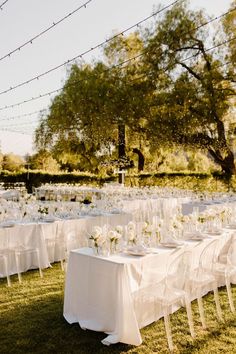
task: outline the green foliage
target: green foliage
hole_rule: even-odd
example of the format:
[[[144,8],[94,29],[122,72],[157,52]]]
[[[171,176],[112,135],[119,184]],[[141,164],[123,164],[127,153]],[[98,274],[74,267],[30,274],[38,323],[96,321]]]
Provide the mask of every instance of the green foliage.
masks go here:
[[[0,175],[0,181],[6,183],[10,183],[25,182],[28,192],[32,192],[32,187],[37,187],[41,185],[46,183],[59,184],[65,184],[63,183],[72,184],[85,184],[102,185],[103,183],[111,181],[116,178],[113,176],[100,176],[88,172],[82,173],[84,172],[77,172],[71,173],[61,172],[56,174],[52,173],[47,173],[40,171],[30,171],[32,170],[26,171],[26,170],[21,172],[15,173],[11,173],[6,171],[2,171]]]
[[[147,40],[148,45],[145,57],[145,62],[151,73],[150,79],[153,84],[153,104],[150,110],[150,116],[148,120],[148,131],[153,144],[160,144],[170,146],[176,144],[190,146],[207,151],[222,168],[225,173],[235,173],[234,158],[227,141],[227,136],[224,121],[225,114],[232,103],[231,98],[235,91],[232,80],[227,74],[227,66],[225,66],[225,47],[219,47],[218,50],[209,51],[208,47],[220,42],[220,35],[216,35],[217,39],[212,39],[207,26],[199,28],[199,24],[208,22],[206,16],[201,12],[194,12],[187,9],[185,3],[180,3],[171,8],[157,25],[153,36]],[[162,79],[161,75],[165,76],[166,80]]]
[[[126,185],[139,187],[148,186],[156,186],[163,187],[172,188],[172,187],[185,190],[191,190],[196,193],[200,192],[204,193],[205,192],[215,193],[216,192],[230,192],[235,193],[236,189],[236,177],[234,176],[230,178],[221,173],[217,173],[211,174],[207,173],[185,172],[174,172],[170,173],[164,172],[160,172],[156,173],[150,173],[132,174],[128,174],[126,178]]]
[[[135,174],[136,173],[127,172],[125,180],[125,186],[149,186],[172,187],[189,190],[197,192],[199,191],[220,192],[236,191],[236,177],[234,176],[230,178],[221,173],[211,173],[183,172],[150,172]],[[102,186],[105,182],[118,182],[118,174],[109,173],[103,168],[100,174],[94,174],[87,172],[79,172],[67,173],[63,172],[55,174],[45,173],[38,171],[25,171],[12,173],[8,171],[2,171],[0,175],[0,181],[6,185],[13,185],[20,182],[25,183],[28,192],[32,193],[32,187],[37,187],[43,184],[49,183],[56,184],[79,185],[84,184],[98,186]]]
[[[62,92],[54,98],[47,112],[43,113],[35,137],[37,149],[48,149],[62,166],[70,171],[75,170],[97,172],[101,163],[114,157],[114,149],[118,144],[118,126],[125,125],[127,129],[126,145],[128,157],[132,159],[134,149],[138,150],[149,159],[153,152],[156,156],[160,148],[189,149],[197,150],[211,156],[225,174],[231,175],[236,172],[231,142],[235,132],[235,121],[229,118],[229,109],[234,113],[235,79],[235,41],[231,40],[234,32],[235,11],[230,12],[224,19],[222,25],[219,20],[215,34],[206,23],[210,18],[202,11],[191,11],[185,1],[177,3],[159,16],[152,26],[142,32],[137,31],[126,36],[117,36],[104,47],[104,61],[94,61],[91,65],[83,62],[71,67]],[[179,155],[175,167],[179,170],[190,167],[196,170],[200,170],[196,159],[190,163],[188,158]],[[236,5],[233,0],[232,8]],[[153,164],[161,162],[157,160]]]
[[[21,171],[25,164],[25,162],[20,156],[10,153],[8,154],[3,155],[1,163],[2,167],[3,170],[7,170],[12,172],[13,171]]]
[[[30,167],[30,169],[40,170],[44,171],[53,172],[58,172],[60,168],[59,164],[57,162],[53,157],[51,153],[45,150],[40,150],[35,154],[27,158],[27,163]]]

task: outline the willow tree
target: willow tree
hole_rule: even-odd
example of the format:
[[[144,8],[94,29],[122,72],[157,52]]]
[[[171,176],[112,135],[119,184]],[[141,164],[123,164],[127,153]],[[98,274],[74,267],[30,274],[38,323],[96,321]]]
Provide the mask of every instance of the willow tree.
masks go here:
[[[145,52],[145,69],[149,74],[150,80],[154,87],[152,104],[149,111],[148,131],[154,142],[169,145],[179,144],[183,146],[205,150],[223,170],[226,174],[231,175],[236,173],[233,153],[230,147],[227,135],[227,123],[226,118],[229,108],[233,103],[232,98],[235,94],[235,87],[233,83],[233,67],[229,58],[233,41],[232,36],[224,31],[219,21],[215,29],[206,24],[209,20],[203,11],[192,11],[188,9],[186,3],[176,5],[168,11],[147,36]],[[211,36],[214,29],[215,35]]]
[[[84,165],[90,170],[97,166],[99,161],[111,158],[117,139],[118,132],[122,133],[120,127],[129,124],[132,126],[134,118],[138,120],[142,114],[144,84],[140,81],[131,83],[130,78],[134,79],[134,75],[137,68],[137,60],[129,61],[129,59],[137,53],[142,45],[141,41],[135,34],[127,37],[123,37],[115,39],[104,49],[104,57],[105,63],[97,62],[90,64],[81,63],[80,65],[73,65],[69,71],[67,79],[61,93],[54,98],[47,114],[42,118],[41,123],[36,132],[36,141],[38,148],[47,146],[59,159],[68,159],[73,155],[78,157],[78,164],[80,168]],[[128,60],[127,65],[122,62]],[[115,54],[119,51],[119,57]]]
[[[147,109],[149,89],[149,85],[142,71],[143,63],[142,59],[144,51],[144,45],[141,33],[137,31],[128,35],[117,36],[104,48],[104,60],[112,69],[113,76],[119,91],[120,92],[111,98],[113,106],[113,117],[118,127],[119,141],[119,158],[125,157],[127,152],[130,157],[135,153],[138,157],[138,170],[141,171],[144,167],[145,158],[143,152],[146,138],[144,129],[144,123]]]
[[[111,119],[104,109],[104,103],[107,102],[108,94],[112,88],[109,75],[106,75],[107,69],[103,63],[97,63],[94,65],[84,64],[72,66],[65,84],[61,93],[54,98],[46,116],[42,118],[41,123],[36,132],[36,143],[39,148],[42,144],[56,155],[58,159],[65,163],[70,163],[77,160],[77,166],[81,169],[94,170],[99,162],[99,152],[106,152],[109,154],[110,145],[114,142],[114,132],[111,125]],[[42,135],[44,138],[44,143],[42,140]]]

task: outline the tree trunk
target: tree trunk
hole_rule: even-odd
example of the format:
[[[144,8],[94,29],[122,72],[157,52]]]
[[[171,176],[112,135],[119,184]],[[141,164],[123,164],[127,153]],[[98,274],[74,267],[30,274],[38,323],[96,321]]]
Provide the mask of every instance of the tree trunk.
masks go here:
[[[227,149],[227,153],[224,159],[219,151],[215,151],[211,149],[208,150],[215,162],[221,166],[222,170],[226,175],[231,176],[236,174],[236,169],[235,165],[234,156],[233,152],[229,149]]]
[[[137,148],[134,148],[133,151],[134,154],[135,152],[138,156],[138,172],[143,171],[144,167],[145,160],[144,156],[141,151]]]
[[[126,157],[125,148],[125,124],[121,123],[119,123],[118,126],[118,158],[119,160]],[[122,175],[123,174],[119,173],[119,183],[122,184]],[[124,167],[120,166],[119,169],[120,170],[124,169]]]

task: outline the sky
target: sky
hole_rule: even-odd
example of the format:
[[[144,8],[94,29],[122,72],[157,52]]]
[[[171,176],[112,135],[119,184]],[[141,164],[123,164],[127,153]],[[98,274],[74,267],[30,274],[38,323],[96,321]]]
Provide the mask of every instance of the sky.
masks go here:
[[[0,143],[1,153],[13,153],[23,156],[27,153],[31,154],[35,152],[33,144],[33,134],[39,120],[38,111],[48,108],[55,95],[50,95],[22,104],[17,104],[62,87],[68,72],[68,67],[64,66],[26,85],[2,94],[1,92],[6,90],[41,74],[79,55],[103,42],[114,35],[114,31],[121,32],[152,14],[153,10],[159,5],[166,6],[175,0],[90,0],[85,7],[83,5],[89,0],[19,0],[8,0],[2,7],[0,15]],[[217,16],[227,11],[230,5],[231,0],[189,0],[189,6],[194,9],[205,8],[208,15]],[[76,9],[81,6],[82,8],[46,33],[6,58],[1,60],[5,55],[16,49],[35,36]],[[83,56],[84,61],[97,60],[101,57],[101,49],[96,49]],[[4,106],[14,105],[14,107],[3,109]],[[148,20],[143,26],[148,25],[152,20]],[[0,0],[0,6],[6,1]]]

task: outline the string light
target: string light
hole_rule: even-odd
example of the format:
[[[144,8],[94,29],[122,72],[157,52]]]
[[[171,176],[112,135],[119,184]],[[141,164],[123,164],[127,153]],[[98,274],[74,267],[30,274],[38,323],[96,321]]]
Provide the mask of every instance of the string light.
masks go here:
[[[26,85],[42,77],[47,75],[52,72],[58,69],[79,58],[83,58],[83,55],[87,54],[92,51],[96,48],[103,45],[108,42],[115,38],[122,33],[122,34],[129,30],[129,29],[134,27],[138,25],[136,24],[123,31],[117,35],[114,36],[104,42],[103,42],[95,47],[88,50],[81,54],[80,54],[73,58],[66,61],[65,62],[46,71],[33,77],[33,78],[27,80],[14,86],[12,86],[8,89],[1,91],[0,90],[0,95],[7,93],[25,85]],[[217,20],[218,20],[232,12],[236,10],[236,7],[220,15],[215,17],[204,23],[196,27],[189,32],[186,33],[190,33],[194,30],[197,30]],[[138,23],[139,26],[139,24],[147,19],[147,18]],[[136,57],[129,59],[131,60],[136,59]],[[144,52],[140,56],[145,54],[145,50]]]
[[[45,109],[42,109],[42,110],[31,112],[24,114],[16,116],[0,119],[0,122],[7,120],[8,121],[14,119],[20,118],[33,115],[33,114],[45,112]],[[0,131],[3,127],[4,129],[12,126],[14,126],[12,127],[20,125],[21,127],[22,125],[24,126],[29,124],[30,125],[34,124],[39,122],[38,118],[34,121],[36,122],[31,121],[26,123],[21,124],[23,123],[15,124],[4,126],[0,129]],[[137,78],[128,81],[130,82],[128,83],[133,82],[139,80],[144,77],[146,77],[147,74],[143,74]],[[218,68],[219,68],[227,65],[231,63],[229,60],[228,62],[227,62],[223,64],[219,64],[215,67]],[[68,128],[62,128],[65,130],[72,130],[75,128],[71,127],[66,127]],[[183,61],[189,60],[191,58],[185,58]],[[170,67],[167,67],[163,69],[166,70]],[[202,91],[197,91],[197,93],[200,92]],[[172,64],[171,66],[173,66]]]
[[[39,122],[39,120],[37,119],[33,121],[32,120],[29,122],[22,123],[21,121],[21,123],[17,123],[5,125],[1,126],[1,128],[5,128],[19,126],[23,126],[34,125],[34,124]]]
[[[64,88],[64,86],[54,90],[37,96],[11,105],[7,105],[3,107],[0,107],[0,111],[6,109],[15,107],[44,97],[49,96],[60,91]],[[138,55],[127,60],[123,62],[113,66],[103,71],[105,72],[110,70],[116,67],[118,67],[135,59],[145,54],[146,53],[142,53]],[[226,44],[236,39],[236,37],[234,37],[230,39],[222,42],[222,43],[217,44],[214,46],[206,49],[205,52],[211,51],[212,50],[216,48]],[[186,61],[196,57],[197,56],[202,54],[203,53],[199,53],[194,55],[193,55],[184,59],[183,61]],[[86,81],[86,79],[80,79],[82,80],[78,80],[70,84],[70,85],[74,85],[80,83],[78,82]],[[172,66],[179,63],[177,63],[177,62],[171,65]],[[169,66],[165,68],[165,70],[169,68]],[[124,68],[123,66],[122,69]]]
[[[22,131],[11,129],[0,128],[0,131],[5,131],[13,133],[24,134],[22,135],[27,135],[31,136],[32,134],[33,133],[28,133],[24,131]]]
[[[7,121],[16,119],[25,117],[35,115],[33,114],[41,113],[45,111],[45,109],[40,110],[36,111],[35,111],[19,115],[15,116],[8,117],[4,118],[0,118],[0,122],[4,121],[8,120]]]
[[[153,14],[147,17],[115,35],[98,44],[91,48],[60,64],[40,74],[38,74],[32,78],[14,86],[11,86],[10,88],[0,92],[0,94],[4,94],[17,88],[21,87],[34,81],[46,75],[59,69],[60,68],[73,62],[77,59],[81,59],[84,56],[99,48],[103,47],[106,44],[119,36],[124,34],[132,29],[148,20],[154,16],[174,5],[178,2],[182,2],[186,0],[177,0],[157,11]],[[1,58],[0,57],[0,61],[6,57],[11,55],[14,52],[21,49],[25,44],[8,54]],[[26,42],[27,43],[30,41]]]
[[[53,22],[53,24],[42,31],[30,39],[19,46],[15,49],[1,57],[0,56],[0,61],[1,61],[8,57],[8,58],[14,53],[21,50],[21,49],[29,44],[31,44],[37,39],[42,36],[49,31],[59,24],[83,8],[89,3],[94,0],[87,0],[87,2],[77,8],[59,20],[55,22]]]
[[[8,1],[9,0],[5,0],[0,6],[0,10],[2,10],[2,8]]]

